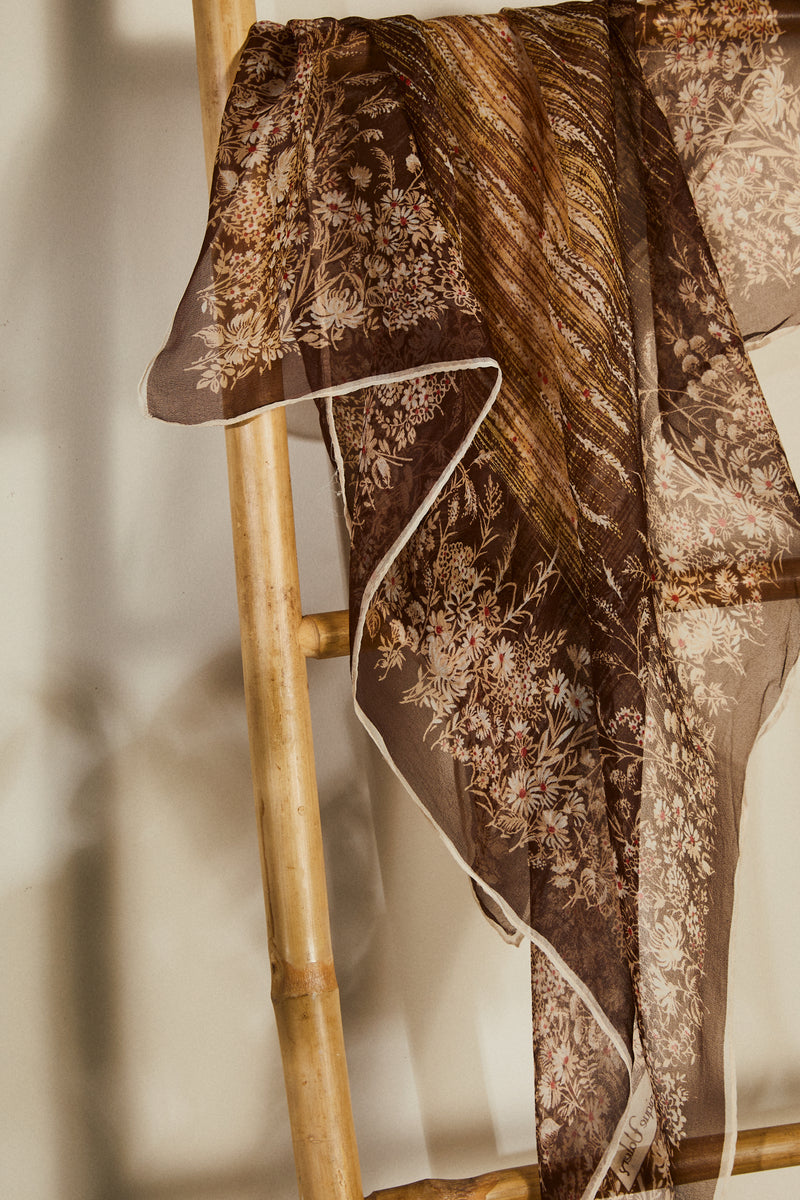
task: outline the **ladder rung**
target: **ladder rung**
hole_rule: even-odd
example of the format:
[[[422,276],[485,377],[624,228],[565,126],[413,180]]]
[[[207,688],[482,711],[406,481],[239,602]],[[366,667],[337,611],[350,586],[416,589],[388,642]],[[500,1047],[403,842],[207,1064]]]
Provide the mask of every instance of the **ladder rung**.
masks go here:
[[[349,654],[349,613],[345,610],[305,615],[301,620],[299,632],[299,643],[305,657],[318,659],[345,656]]]
[[[366,1200],[540,1200],[538,1168],[535,1164],[490,1172],[470,1179],[453,1180],[431,1179],[373,1192]],[[800,1123],[740,1131],[737,1138],[733,1175],[800,1165]],[[717,1135],[689,1140],[677,1153],[673,1165],[673,1182],[683,1184],[712,1178],[717,1170],[723,1139]]]

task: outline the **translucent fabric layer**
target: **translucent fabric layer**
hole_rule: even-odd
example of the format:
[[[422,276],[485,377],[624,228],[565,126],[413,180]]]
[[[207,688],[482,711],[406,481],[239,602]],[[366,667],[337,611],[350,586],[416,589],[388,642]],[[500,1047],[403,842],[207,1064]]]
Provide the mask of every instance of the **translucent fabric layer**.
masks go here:
[[[205,245],[169,338],[146,379],[151,414],[178,422],[223,422],[307,396],[317,400],[351,529],[351,629],[354,702],[365,725],[471,876],[480,902],[507,937],[531,943],[538,1146],[547,1200],[642,1193],[696,1200],[715,1185],[673,1185],[670,1163],[685,1138],[732,1132],[731,1083],[724,1077],[728,951],[744,767],[754,739],[798,653],[797,570],[800,502],[663,117],[640,70],[633,6],[580,3],[480,17],[259,23],[250,33],[224,119]],[[756,326],[770,302],[787,323],[788,293],[760,288]],[[658,80],[666,73],[662,57],[648,64]]]

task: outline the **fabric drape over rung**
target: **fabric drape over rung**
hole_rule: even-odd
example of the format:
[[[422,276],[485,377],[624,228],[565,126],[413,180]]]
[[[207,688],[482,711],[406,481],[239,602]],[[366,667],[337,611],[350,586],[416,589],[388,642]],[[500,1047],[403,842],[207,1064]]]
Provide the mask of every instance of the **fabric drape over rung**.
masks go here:
[[[479,901],[507,938],[531,943],[537,1134],[543,1191],[548,1200],[640,1193],[700,1200],[714,1184],[672,1185],[669,1161],[684,1139],[733,1131],[735,1108],[726,1047],[728,957],[744,768],[755,737],[777,702],[800,645],[800,500],[742,340],[766,336],[796,319],[800,241],[790,131],[800,112],[780,11],[766,4],[632,6],[587,2],[480,17],[257,23],[249,35],[223,121],[205,242],[168,339],[145,379],[151,415],[184,423],[233,422],[269,406],[314,397],[340,485],[351,537],[351,646],[355,704],[364,724],[472,878]]]

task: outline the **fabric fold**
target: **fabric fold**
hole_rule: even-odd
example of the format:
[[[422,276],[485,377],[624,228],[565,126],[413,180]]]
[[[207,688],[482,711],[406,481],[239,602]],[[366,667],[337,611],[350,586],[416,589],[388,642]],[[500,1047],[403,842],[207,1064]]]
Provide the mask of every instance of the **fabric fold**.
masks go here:
[[[413,136],[403,115],[399,85],[363,34],[332,21],[296,22],[287,27],[253,27],[226,110],[213,179],[208,228],[198,262],[167,342],[149,369],[143,389],[155,416],[189,423],[234,421],[269,404],[354,390],[379,379],[406,378],[423,365],[437,371],[454,361],[483,361],[491,356],[456,240],[445,231],[421,174]]]
[[[315,398],[339,483],[351,536],[350,589],[353,690],[360,718],[471,877],[484,910],[508,938],[531,942],[537,1137],[546,1200],[641,1194],[702,1200],[715,1185],[674,1186],[670,1161],[687,1137],[730,1132],[732,1120],[725,1056],[728,956],[742,786],[748,753],[800,648],[796,563],[800,560],[800,501],[671,140],[639,64],[635,6],[591,1],[477,17],[318,20],[253,26],[226,109],[202,254],[166,343],[144,381],[151,414],[187,423],[236,421],[271,404]]]

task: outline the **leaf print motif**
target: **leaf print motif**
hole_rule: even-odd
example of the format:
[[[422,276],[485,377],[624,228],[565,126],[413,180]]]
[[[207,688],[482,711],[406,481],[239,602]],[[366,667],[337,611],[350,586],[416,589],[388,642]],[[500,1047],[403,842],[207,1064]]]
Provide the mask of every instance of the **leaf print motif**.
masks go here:
[[[453,302],[472,315],[478,312],[453,245],[443,239],[443,229],[422,184],[421,162],[413,152],[396,161],[384,148],[399,103],[396,82],[386,72],[376,90],[332,78],[316,70],[315,46],[287,39],[278,56],[265,51],[273,39],[256,28],[243,58],[225,115],[209,214],[211,282],[197,290],[197,302],[213,321],[198,334],[205,349],[183,368],[196,374],[198,389],[230,390],[254,370],[262,374],[288,354],[344,345],[354,332],[369,338],[402,332],[439,318]],[[310,158],[302,132],[309,110],[323,134]],[[285,87],[295,53],[294,87]],[[264,253],[253,252],[254,244],[267,247]]]
[[[781,5],[761,0],[743,0],[742,4],[697,4],[694,13],[677,0],[660,1],[644,9],[639,25],[639,54],[654,95],[668,119],[716,262],[731,296],[752,302],[752,308],[740,305],[747,333],[764,334],[763,309],[766,300],[778,296],[796,321],[800,283],[800,223],[797,219],[800,172],[796,133],[800,119],[800,81],[781,33]]]

